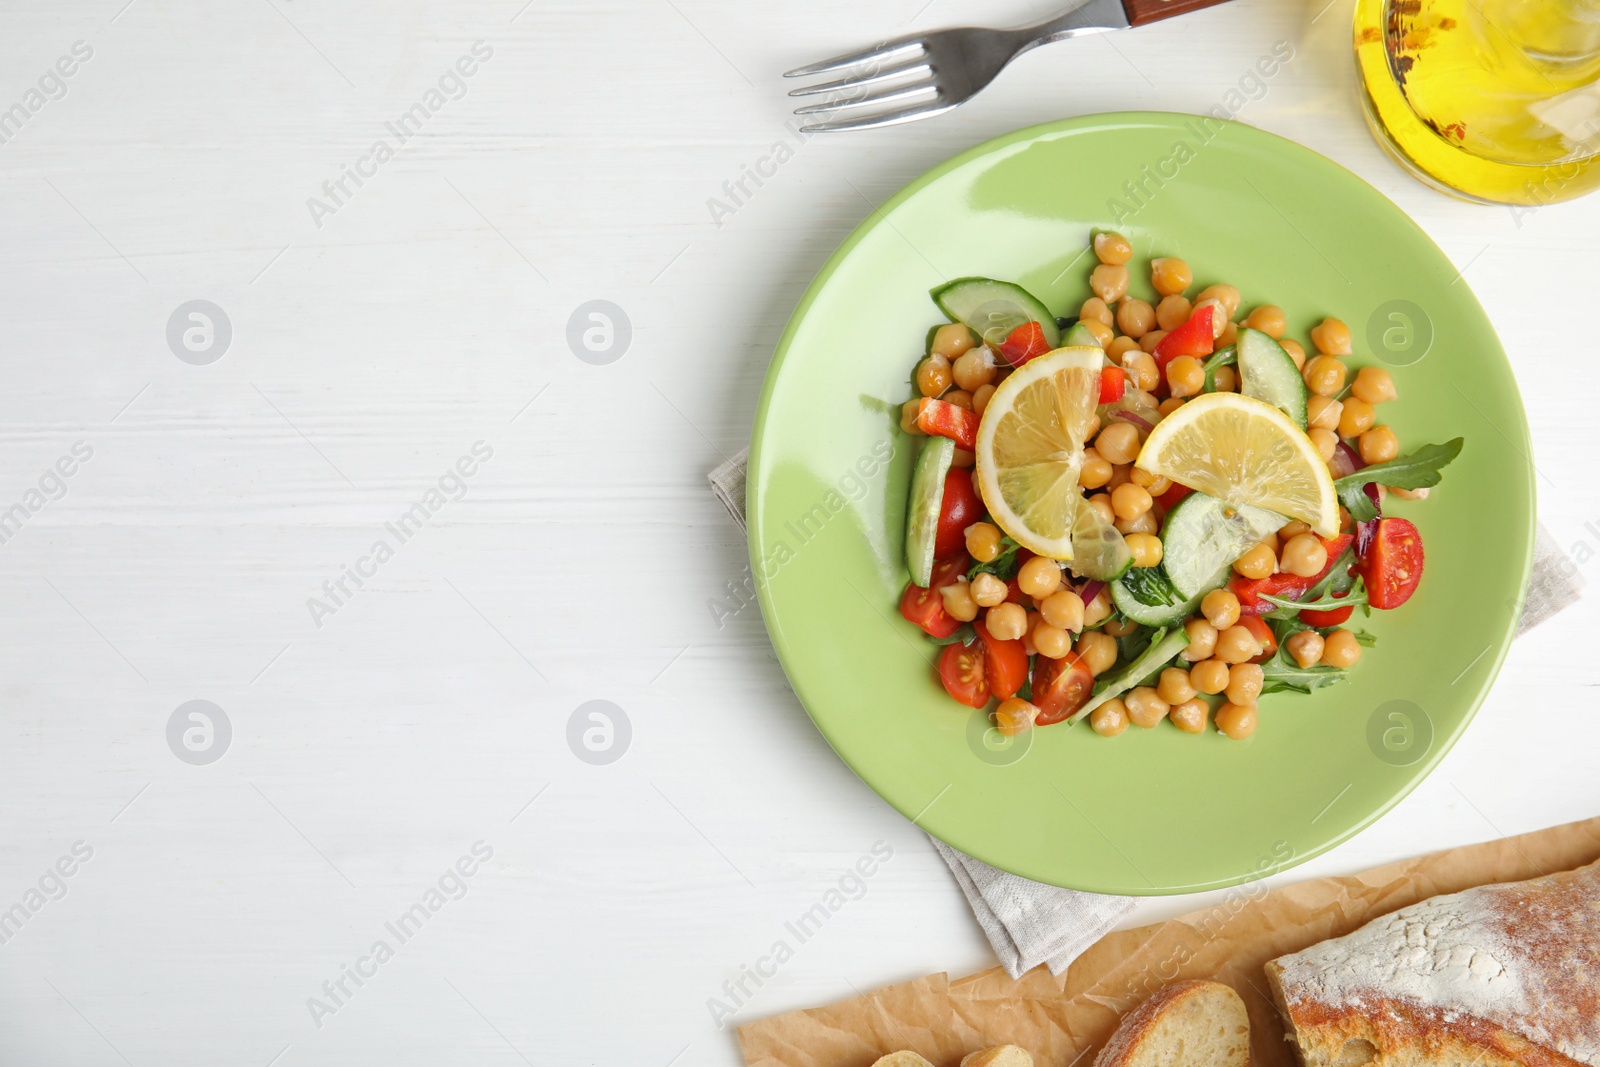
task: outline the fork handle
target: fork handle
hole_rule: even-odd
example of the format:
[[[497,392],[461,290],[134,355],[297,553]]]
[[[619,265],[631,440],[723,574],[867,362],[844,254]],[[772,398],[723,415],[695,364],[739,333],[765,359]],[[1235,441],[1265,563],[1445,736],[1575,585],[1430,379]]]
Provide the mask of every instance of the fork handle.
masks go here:
[[[1135,27],[1220,4],[1227,0],[1123,0],[1123,7],[1129,21],[1129,25]]]

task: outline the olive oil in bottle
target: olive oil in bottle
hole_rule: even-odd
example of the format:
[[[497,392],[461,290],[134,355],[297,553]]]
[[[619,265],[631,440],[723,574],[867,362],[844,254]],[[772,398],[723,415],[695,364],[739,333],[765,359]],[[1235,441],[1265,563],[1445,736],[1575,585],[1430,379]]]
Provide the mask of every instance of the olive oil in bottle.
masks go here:
[[[1577,197],[1600,186],[1600,0],[1357,0],[1355,46],[1368,120],[1376,136],[1407,169],[1428,183],[1458,195],[1485,202],[1536,205]]]

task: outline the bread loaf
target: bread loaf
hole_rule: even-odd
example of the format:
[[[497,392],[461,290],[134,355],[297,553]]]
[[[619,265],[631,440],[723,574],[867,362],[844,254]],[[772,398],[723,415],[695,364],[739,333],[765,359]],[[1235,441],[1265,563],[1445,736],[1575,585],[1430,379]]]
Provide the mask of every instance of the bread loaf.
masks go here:
[[[1249,1023],[1245,1005],[1234,988],[1212,981],[1190,980],[1169,984],[1125,1016],[1115,1033],[1098,1054],[1093,1067],[1249,1067]]]
[[[1429,899],[1373,921],[1350,934],[1269,962],[1265,970],[1291,1041],[1308,1067],[1512,1067],[1600,1066],[1600,863],[1519,883],[1493,885]]]

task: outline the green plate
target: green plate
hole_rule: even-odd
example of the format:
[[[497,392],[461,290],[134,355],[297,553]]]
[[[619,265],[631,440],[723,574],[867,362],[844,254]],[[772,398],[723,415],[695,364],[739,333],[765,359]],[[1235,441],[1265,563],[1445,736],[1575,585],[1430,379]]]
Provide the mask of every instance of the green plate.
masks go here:
[[[1121,113],[1068,120],[1016,132],[973,149],[919,178],[859,226],[810,285],[783,337],[763,389],[748,472],[749,545],[766,623],[794,690],[834,749],[883,798],[928,832],[984,862],[1032,879],[1102,893],[1166,894],[1229,886],[1295,865],[1342,842],[1375,820],[1421,781],[1461,735],[1494,679],[1510,641],[1529,570],[1535,526],[1529,435],[1515,380],[1489,321],[1452,264],[1400,210],[1361,180],[1304,147],[1243,125],[1164,113]],[[1258,732],[1244,743],[1162,727],[1102,739],[1083,725],[1046,727],[1010,744],[942,692],[931,666],[938,650],[896,611],[907,578],[901,546],[908,479],[919,442],[898,432],[898,411],[929,327],[943,320],[926,293],[945,280],[973,274],[1018,281],[1066,316],[1088,296],[1090,230],[1101,226],[1127,234],[1141,265],[1152,255],[1181,255],[1194,267],[1197,287],[1223,281],[1240,287],[1246,304],[1280,304],[1297,339],[1326,314],[1345,319],[1355,335],[1354,365],[1390,365],[1401,397],[1380,409],[1404,448],[1465,436],[1467,445],[1429,501],[1389,504],[1422,528],[1428,568],[1418,595],[1400,609],[1352,620],[1379,637],[1347,682],[1309,696],[1278,694],[1262,699]],[[1133,292],[1150,299],[1148,278],[1137,271]]]

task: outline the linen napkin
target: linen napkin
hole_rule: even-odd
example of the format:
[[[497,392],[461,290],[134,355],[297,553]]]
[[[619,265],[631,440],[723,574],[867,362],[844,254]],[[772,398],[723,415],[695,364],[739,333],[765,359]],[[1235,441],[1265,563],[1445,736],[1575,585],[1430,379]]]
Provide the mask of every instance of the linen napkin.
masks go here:
[[[1077,891],[1036,882],[1000,870],[964,854],[930,835],[930,840],[951,871],[1003,966],[1014,979],[1043,962],[1054,976],[1063,972],[1077,956],[1106,933],[1134,906],[1135,898]],[[1538,526],[1530,582],[1516,632],[1519,636],[1576,602],[1585,583],[1575,564],[1561,549],[1543,525]],[[713,491],[741,529],[745,528],[746,449],[720,465],[707,476]]]

